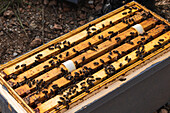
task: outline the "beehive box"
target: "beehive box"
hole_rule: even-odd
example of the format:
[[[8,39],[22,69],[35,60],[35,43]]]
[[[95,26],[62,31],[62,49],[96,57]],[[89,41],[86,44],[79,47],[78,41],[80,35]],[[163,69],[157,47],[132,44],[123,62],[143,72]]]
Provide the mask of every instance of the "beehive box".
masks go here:
[[[169,45],[170,38],[169,23],[164,19],[137,3],[134,1],[118,9],[97,19],[50,42],[40,47],[5,64],[0,67],[0,83],[6,87],[7,91],[1,88],[1,92],[4,96],[8,91],[10,95],[6,97],[9,103],[15,105],[17,103],[16,107],[23,112],[45,112],[52,112],[67,111],[70,107],[73,108],[76,103],[80,103],[80,99],[87,98],[88,97],[108,83],[113,82],[119,77],[151,58],[157,54],[165,51],[169,51]],[[9,101],[14,98],[17,102],[11,103]]]

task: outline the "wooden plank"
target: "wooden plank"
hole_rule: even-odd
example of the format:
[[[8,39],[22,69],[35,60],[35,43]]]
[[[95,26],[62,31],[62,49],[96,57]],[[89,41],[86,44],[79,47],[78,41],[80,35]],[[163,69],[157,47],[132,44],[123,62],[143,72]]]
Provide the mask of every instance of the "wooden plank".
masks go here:
[[[95,50],[97,51],[89,50],[86,52],[70,60],[74,61],[73,62],[77,61],[79,65],[80,64],[83,63],[88,62],[93,59],[105,53],[111,49],[113,49],[114,46],[122,41],[126,39],[127,36],[131,36],[130,32],[134,32],[134,37],[137,33],[137,31],[135,29],[131,28],[127,30],[126,31],[121,33],[116,36],[116,37],[120,37],[121,40],[117,43],[114,38],[111,38],[111,40],[108,40],[98,45],[98,49]],[[62,74],[61,69],[62,65],[60,65],[60,67],[56,69],[57,68],[55,68],[40,76],[35,79],[35,80],[39,80],[39,82],[42,78],[45,82],[50,82],[48,81],[53,80],[57,78],[59,74]],[[22,95],[26,93],[30,93],[29,92],[34,90],[36,86],[37,85],[33,85],[33,86],[29,88],[27,84],[23,85],[18,88],[14,90],[20,95]],[[143,28],[145,31],[152,27],[153,26],[154,26],[157,21],[157,20],[153,18],[150,18],[146,20],[141,23],[140,23],[143,27]],[[86,58],[82,63],[82,59],[85,55],[86,57]]]
[[[151,51],[155,49],[154,45],[158,45],[158,41],[159,42],[163,44],[169,41],[170,39],[170,31],[169,31],[164,34],[160,36],[152,41],[144,45],[145,51],[144,49],[144,53],[150,52]],[[126,65],[127,65],[131,64],[137,60],[138,60],[138,57],[136,55],[136,51],[139,51],[137,50],[134,51],[127,55],[123,57],[117,61],[111,64],[112,65],[114,66],[116,70],[120,69],[119,64],[122,63],[123,67]],[[58,95],[53,98],[49,100],[37,107],[38,110],[40,110],[40,113],[44,113],[43,112],[52,110],[54,107],[59,106],[59,104],[55,102],[60,101],[62,102],[63,101],[59,98],[64,96],[62,95]],[[98,83],[103,79],[107,77],[107,75],[104,70],[105,69],[103,69],[99,71],[94,74],[93,75],[93,76],[95,80],[93,83],[96,84]],[[79,85],[83,82],[85,82],[84,86],[88,87],[90,86],[86,83],[87,79],[84,80],[76,84],[79,87],[75,89],[78,91],[69,95],[68,98],[75,96],[77,92],[80,92],[82,91],[81,87],[83,86]],[[125,60],[126,56],[127,56],[132,59],[131,60],[130,62],[127,62],[127,60]],[[69,89],[68,89],[64,92],[65,95],[68,91],[69,93]],[[99,78],[100,76],[101,80],[96,80],[96,78]],[[162,39],[165,41],[160,41],[160,39]]]
[[[13,73],[17,73],[22,70],[22,67],[20,67],[17,69],[14,68],[19,65],[26,64],[28,67],[33,64],[36,59],[35,57],[39,54],[43,54],[43,57],[42,55],[41,60],[43,60],[50,56],[54,54],[56,54],[60,52],[60,49],[56,49],[52,51],[48,49],[46,49],[36,54],[31,56],[32,57],[27,58],[22,61],[15,64],[9,67],[4,69],[3,71],[8,75],[12,74]],[[100,29],[103,30],[108,27],[109,25],[110,27],[110,21],[112,21],[112,23],[116,23],[121,20],[121,19],[129,16],[140,9],[137,5],[136,7],[138,7],[138,9],[132,9],[132,12],[127,14],[128,15],[122,15],[123,12],[128,12],[129,10],[130,9],[126,9],[117,14],[116,14],[113,16],[101,22],[100,22],[94,26],[96,29]],[[74,35],[67,39],[65,39],[71,43],[69,44],[73,44],[75,42],[77,43],[83,41],[81,40],[85,40],[87,36],[87,31],[85,30],[81,31],[83,32],[78,33],[75,35]],[[106,27],[103,29],[102,24],[105,24]],[[62,46],[61,44],[61,48],[64,48],[63,44]]]
[[[86,40],[71,48],[63,52],[58,55],[55,56],[58,58],[60,58],[60,61],[62,61],[70,59],[74,57],[75,55],[76,57],[76,52],[72,52],[73,48],[76,50],[81,51],[89,48],[90,47],[88,43],[89,42],[92,44],[90,45],[95,45],[100,43],[104,40],[99,39],[98,37],[102,35],[103,35],[104,39],[105,38],[110,35],[108,33],[109,31],[120,32],[126,29],[128,25],[128,24],[126,24],[122,22],[121,22],[119,23],[108,29],[107,29],[104,31]],[[12,88],[14,86],[17,84],[18,81],[19,83],[24,81],[25,80],[24,77],[25,75],[29,80],[29,78],[33,78],[37,76],[40,72],[44,71],[44,66],[47,65],[49,66],[49,68],[53,66],[49,63],[52,59],[54,62],[58,61],[58,59],[56,59],[50,58],[50,59],[32,68],[17,76],[17,79],[13,80],[15,79],[10,79],[8,82]],[[143,15],[142,17],[143,12],[136,12],[136,15],[132,16],[131,19],[135,19],[134,20],[136,23],[140,22],[143,17]],[[129,22],[129,25],[131,25],[134,23],[132,22],[133,21]],[[69,54],[67,57],[66,55],[68,51],[69,53]],[[62,55],[62,58],[58,57],[61,55]]]
[[[149,34],[145,36],[139,36],[136,38],[130,41],[134,43],[133,45],[132,45],[128,43],[126,43],[112,50],[113,51],[117,51],[115,50],[119,51],[121,55],[124,55],[120,52],[122,51],[128,51],[133,49],[139,46],[141,44],[137,44],[137,42],[142,40],[142,42],[144,42],[150,38],[151,35],[154,38],[158,37],[162,32],[165,26],[163,25],[157,25],[156,27],[152,29],[147,32]],[[117,55],[119,54],[112,53],[112,55],[110,55],[110,51],[109,53],[107,53],[96,59],[92,61],[87,64],[86,63],[83,67],[79,68],[76,70],[72,72],[71,71],[71,76],[73,76],[74,78],[75,74],[73,73],[78,72],[79,74],[79,70],[82,70],[84,66],[89,67],[94,70],[95,70],[100,66],[104,63],[102,63],[101,64],[100,59],[103,59],[105,62],[106,63],[110,61],[112,61],[119,56]],[[45,98],[45,94],[41,92],[37,94],[36,95],[34,91],[33,93],[32,93],[25,97],[25,99],[24,99],[27,104],[31,105],[36,101],[38,100],[40,102],[44,100]],[[45,89],[45,91],[48,91],[47,95],[49,96],[53,95],[50,92],[51,89],[53,89],[52,86],[57,84],[59,88],[60,88],[69,84],[71,84],[71,81],[66,79],[66,78],[63,77],[59,79],[51,83],[53,84],[49,85],[48,89]],[[98,65],[94,65],[94,62],[98,62],[99,63]],[[110,56],[111,58],[111,59],[107,57]],[[82,74],[79,75],[82,76]],[[146,39],[141,39],[144,38]]]

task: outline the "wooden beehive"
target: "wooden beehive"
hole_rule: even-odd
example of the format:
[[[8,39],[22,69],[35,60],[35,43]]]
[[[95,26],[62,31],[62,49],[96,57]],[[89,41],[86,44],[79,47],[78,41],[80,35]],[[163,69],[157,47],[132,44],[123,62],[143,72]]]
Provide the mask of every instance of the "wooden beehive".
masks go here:
[[[116,10],[93,21],[79,28],[44,45],[20,57],[1,66],[0,80],[2,84],[6,86],[11,95],[20,103],[27,112],[36,112],[59,111],[65,108],[69,109],[70,105],[75,102],[101,87],[108,82],[115,80],[117,77],[121,76],[120,71],[127,72],[135,66],[152,57],[151,53],[159,50],[159,52],[169,48],[170,34],[168,22],[139,4],[135,2],[132,2]],[[69,60],[73,62],[76,69],[69,71],[67,67],[63,64]],[[137,25],[141,25],[144,32],[140,33],[134,26]],[[128,70],[127,67],[131,67]]]

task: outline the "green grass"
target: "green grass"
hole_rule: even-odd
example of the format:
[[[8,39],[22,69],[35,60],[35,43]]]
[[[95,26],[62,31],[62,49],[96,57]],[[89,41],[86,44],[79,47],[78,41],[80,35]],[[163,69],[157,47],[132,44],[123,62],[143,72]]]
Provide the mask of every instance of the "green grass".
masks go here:
[[[9,5],[11,7],[20,24],[20,25],[25,33],[26,36],[28,37],[28,36],[22,23],[20,15],[19,7],[24,3],[25,3],[25,0],[0,0],[0,15],[4,14],[2,13],[4,12],[8,9]]]
[[[7,10],[9,6],[17,5],[21,5],[24,1],[25,0],[0,0],[0,15],[4,13],[3,12]]]

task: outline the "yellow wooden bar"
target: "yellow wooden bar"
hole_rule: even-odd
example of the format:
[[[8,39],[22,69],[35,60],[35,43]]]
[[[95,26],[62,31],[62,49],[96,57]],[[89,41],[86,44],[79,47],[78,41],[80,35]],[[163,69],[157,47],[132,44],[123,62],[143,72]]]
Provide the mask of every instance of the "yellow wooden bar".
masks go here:
[[[117,43],[114,38],[111,38],[110,42],[109,40],[108,40],[98,45],[98,49],[95,49],[98,51],[89,50],[86,52],[70,60],[74,61],[73,62],[77,61],[80,65],[80,63],[88,62],[92,59],[96,57],[105,53],[111,49],[113,49],[113,48]],[[55,68],[40,76],[35,79],[35,80],[39,80],[43,79],[46,83],[47,82],[51,80],[53,80],[58,77],[56,76],[60,74],[61,74],[61,67],[57,68]],[[149,19],[144,21],[140,23],[143,27],[143,28],[145,31],[154,26],[157,21],[157,20],[153,18],[149,18]],[[32,90],[34,90],[36,86],[34,84],[30,89],[27,84],[26,84],[14,90],[20,95],[22,95],[31,91]],[[116,36],[120,37],[121,41],[119,43],[124,40],[125,40],[127,36],[131,36],[130,32],[134,32],[134,37],[137,33],[137,31],[135,29],[131,28],[127,30],[126,31],[121,33]],[[82,57],[83,57],[86,56],[86,58],[84,62],[82,62]]]
[[[59,58],[59,55],[62,55],[62,58],[60,58],[60,61],[67,60],[75,56],[76,54],[77,53],[72,51],[73,49],[74,47],[74,49],[79,51],[89,48],[88,42],[89,42],[93,45],[95,45],[102,42],[102,40],[98,38],[99,36],[103,35],[104,39],[105,38],[110,35],[108,33],[109,31],[120,32],[126,29],[128,25],[129,24],[126,24],[122,22],[120,23],[119,23],[110,28],[109,28],[102,32],[96,35],[91,38],[86,40],[71,48],[65,51],[58,55],[55,56],[58,58]],[[17,79],[14,80],[12,79],[7,82],[9,83],[11,87],[15,86],[17,82],[23,82],[25,80],[24,77],[25,75],[28,79],[31,78],[36,77],[38,74],[39,73],[43,71],[44,70],[44,66],[47,65],[50,67],[51,67],[51,63],[50,65],[49,61],[53,60],[54,62],[59,60],[56,60],[52,58],[32,68],[17,76]],[[131,16],[131,20],[133,18],[136,23],[140,22],[143,17],[140,15],[144,13],[138,12],[132,17]],[[129,22],[130,25],[134,24],[132,23],[134,22]],[[69,53],[69,54],[67,57],[66,54],[68,51]]]
[[[27,58],[24,60],[15,64],[16,65],[13,65],[3,70],[7,75],[9,75],[13,73],[17,73],[19,71],[23,69],[20,67],[17,69],[14,68],[19,65],[26,64],[28,66],[29,66],[34,63],[34,62],[36,59],[35,57],[39,54],[43,54],[43,56],[41,58],[42,60],[48,58],[46,57],[53,55],[51,54],[56,54],[60,52],[60,49],[56,49],[51,51],[52,50],[46,49],[36,54],[31,56],[32,57]],[[114,22],[112,23],[117,23],[119,21],[123,18],[130,16],[130,14],[132,14],[138,10],[139,9],[141,9],[137,6],[135,6],[139,8],[138,9],[134,9],[133,8],[132,13],[128,13],[127,15],[122,15],[122,12],[128,12],[129,10],[130,9],[125,9],[125,10],[107,19],[95,25],[93,28],[104,30],[102,26],[102,24],[105,24],[106,27],[110,25],[110,21]],[[75,42],[77,43],[82,41],[83,40],[87,37],[87,32],[88,31],[84,30],[83,31],[75,35],[74,35],[67,39],[66,40],[70,42],[70,44],[74,43]],[[62,44],[61,48],[65,47]]]
[[[133,45],[126,43],[122,45],[117,48],[113,49],[112,51],[124,51],[131,50],[136,47],[140,45],[136,43],[139,41],[141,41],[141,38],[145,37],[145,39],[141,42],[144,42],[152,36],[154,38],[160,35],[162,32],[165,26],[163,25],[157,25],[156,27],[152,29],[147,32],[149,34],[145,36],[139,36],[136,38],[130,41],[134,43]],[[101,56],[85,65],[83,66],[90,67],[92,68],[90,69],[96,69],[103,64],[102,62],[101,64],[100,59],[103,59],[105,62],[106,63],[109,61],[111,61],[115,59],[118,55],[113,53],[114,54],[110,55],[111,54],[107,53],[102,56]],[[25,97],[25,99],[26,101],[28,97],[29,103],[27,100],[26,102],[30,105],[32,105],[37,99],[39,102],[42,101],[44,98],[45,94],[44,94],[41,92],[37,94],[36,95],[35,92],[32,93]],[[62,86],[68,85],[71,81],[66,79],[66,78],[63,77],[55,81],[50,85],[49,86],[47,90],[45,91],[48,91],[48,95],[50,96],[50,89],[52,89],[52,86],[56,84],[57,84],[59,88],[64,87]],[[77,72],[78,72],[84,68],[82,67],[76,70],[72,72],[71,71],[71,76],[75,77],[74,76],[74,73]],[[98,62],[99,63],[98,65],[94,65],[94,62]],[[112,60],[108,58],[108,54],[110,57],[111,55]],[[120,52],[121,56],[123,54]],[[81,74],[80,75],[81,77]]]
[[[157,43],[159,42],[163,44],[169,41],[170,39],[170,31],[169,31],[150,42],[144,45],[145,49],[145,53],[146,53],[152,50],[157,49],[153,46],[155,45],[159,44]],[[137,50],[134,51],[129,54],[123,57],[117,61],[111,64],[112,65],[114,66],[116,70],[120,69],[119,65],[121,62],[123,66],[131,64],[137,60],[139,58],[136,55],[136,51],[139,51]],[[52,110],[54,107],[59,105],[59,104],[55,102],[59,101],[63,101],[59,98],[63,96],[64,95],[58,95],[53,98],[49,100],[37,107],[40,111],[40,113],[44,113],[43,112]],[[93,73],[94,79],[95,79],[99,77],[102,79],[100,80],[96,80],[92,83],[96,84],[100,82],[100,81],[106,77],[107,77],[107,75],[104,70],[105,69],[103,69],[99,71],[94,74]],[[86,82],[87,80],[88,79],[84,80],[76,84],[79,87],[75,89],[77,90],[75,91],[80,92],[82,91],[80,83],[85,82],[85,86],[89,87],[87,86],[89,86]],[[128,62],[125,60],[126,56],[127,56],[132,59],[130,60],[132,61]],[[76,93],[72,94],[67,98],[73,97],[71,96],[75,96]],[[164,40],[163,42],[158,41],[161,39],[165,39]],[[64,92],[65,95],[69,90],[69,89]]]

